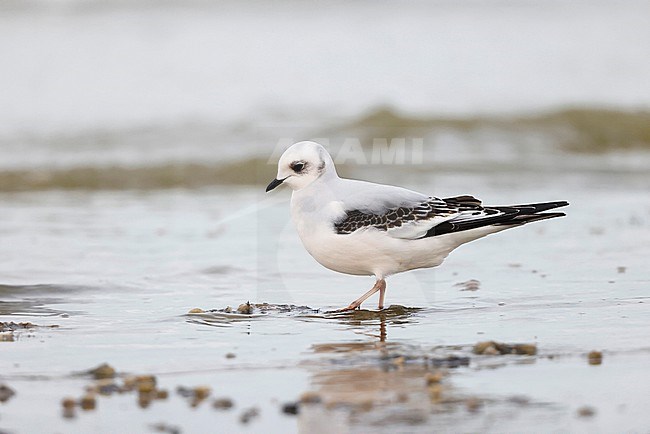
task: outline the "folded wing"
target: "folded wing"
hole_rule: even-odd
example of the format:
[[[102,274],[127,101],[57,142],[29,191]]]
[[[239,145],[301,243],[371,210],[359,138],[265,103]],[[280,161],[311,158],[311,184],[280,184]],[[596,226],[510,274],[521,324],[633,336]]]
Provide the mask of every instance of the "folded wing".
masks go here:
[[[471,196],[460,196],[442,199],[431,197],[414,204],[392,207],[381,210],[354,209],[346,210],[345,216],[333,225],[338,234],[350,234],[357,231],[373,228],[383,231],[394,238],[409,239],[417,239],[457,232],[493,225],[520,225],[533,221],[555,217],[563,216],[563,213],[544,213],[544,211],[567,205],[564,201],[508,206],[482,207],[481,201]]]

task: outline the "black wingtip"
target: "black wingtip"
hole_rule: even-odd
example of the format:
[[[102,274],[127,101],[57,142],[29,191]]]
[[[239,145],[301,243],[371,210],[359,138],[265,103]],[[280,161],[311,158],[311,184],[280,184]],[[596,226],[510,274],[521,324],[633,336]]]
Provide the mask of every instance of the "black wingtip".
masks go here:
[[[559,217],[564,217],[567,215],[562,212],[556,212],[552,213],[541,213],[526,215],[517,216],[508,222],[500,223],[496,225],[507,225],[512,224],[517,225],[543,220]]]
[[[568,206],[570,204],[566,201],[552,201],[554,202],[549,202],[526,204],[512,205],[504,208],[511,208],[518,209],[521,214],[535,214],[557,208]],[[501,207],[494,207],[497,208],[503,208]]]

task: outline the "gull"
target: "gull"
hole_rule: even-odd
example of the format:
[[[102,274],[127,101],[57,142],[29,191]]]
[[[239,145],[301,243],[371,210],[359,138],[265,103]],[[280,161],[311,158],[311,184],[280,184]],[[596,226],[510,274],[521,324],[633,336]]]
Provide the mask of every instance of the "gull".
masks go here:
[[[466,243],[500,231],[536,221],[565,216],[563,212],[544,212],[569,204],[563,201],[504,206],[482,206],[481,201],[468,195],[445,198],[438,198],[399,187],[339,177],[332,158],[325,148],[316,142],[304,141],[291,145],[279,158],[277,176],[266,188],[266,193],[281,185],[286,185],[293,189],[290,206],[292,219],[304,247],[315,260],[328,269],[347,274],[375,276],[376,282],[372,288],[340,311],[355,310],[374,293],[379,292],[378,308],[383,310],[386,288],[386,278],[391,275],[415,269],[435,267],[441,264],[451,251]]]

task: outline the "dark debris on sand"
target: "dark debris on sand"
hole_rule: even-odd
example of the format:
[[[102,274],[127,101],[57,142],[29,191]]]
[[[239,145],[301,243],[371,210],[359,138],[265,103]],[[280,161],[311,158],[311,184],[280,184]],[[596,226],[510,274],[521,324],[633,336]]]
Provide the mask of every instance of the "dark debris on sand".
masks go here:
[[[42,328],[58,328],[58,325],[41,326],[28,322],[21,322],[17,323],[12,321],[8,322],[0,322],[0,341],[9,342],[14,342],[14,332],[20,333],[26,331],[31,331]]]
[[[478,342],[473,348],[473,353],[479,355],[506,355],[510,354],[519,355],[528,355],[532,356],[537,354],[537,346],[533,344],[509,344],[492,341]]]
[[[253,303],[248,302],[242,303],[234,310],[231,306],[219,309],[212,309],[206,310],[199,308],[193,308],[188,313],[189,315],[196,314],[226,314],[236,316],[262,315],[272,313],[297,313],[301,314],[310,313],[319,313],[319,309],[314,309],[307,306],[299,306],[287,304]]]
[[[0,332],[9,332],[19,330],[33,329],[39,326],[29,322],[22,322],[18,323],[11,321],[13,322],[0,322]]]
[[[6,402],[10,399],[16,394],[14,390],[8,386],[4,384],[0,384],[0,403],[2,403]]]

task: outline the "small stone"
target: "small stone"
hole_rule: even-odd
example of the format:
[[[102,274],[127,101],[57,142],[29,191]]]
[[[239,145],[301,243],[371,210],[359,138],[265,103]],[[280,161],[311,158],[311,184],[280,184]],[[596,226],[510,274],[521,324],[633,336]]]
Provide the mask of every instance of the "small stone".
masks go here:
[[[6,384],[0,384],[0,402],[4,403],[5,402],[15,395],[15,391],[11,388],[10,387],[5,385]]]
[[[94,378],[98,380],[105,379],[114,378],[116,373],[115,369],[111,366],[105,363],[95,368],[90,370],[89,372]]]
[[[63,417],[67,419],[71,419],[75,417],[76,416],[75,409],[73,408],[64,408],[62,414]]]
[[[155,397],[155,399],[160,400],[165,400],[167,399],[169,394],[167,390],[156,390]]]
[[[259,411],[257,408],[253,407],[246,410],[240,415],[240,422],[243,424],[248,424],[250,421],[259,416]]]
[[[64,409],[72,409],[76,406],[76,402],[73,398],[67,397],[68,398],[64,398],[61,403]]]
[[[232,408],[234,405],[233,401],[229,398],[219,398],[214,400],[212,405],[215,409],[222,410],[226,410]]]
[[[187,313],[192,314],[199,314],[204,313],[206,312],[202,309],[198,308],[193,308]]]
[[[493,341],[483,341],[485,342],[480,342],[474,345],[473,349],[473,353],[479,355],[483,355],[488,353],[486,352],[490,349],[496,352],[495,346]]]
[[[532,344],[516,344],[514,347],[516,354],[523,355],[528,355],[532,356],[537,354],[537,349],[536,345]]]
[[[622,274],[626,272],[627,268],[626,266],[618,266],[617,268],[617,272],[620,274]]]
[[[80,399],[79,403],[80,407],[84,410],[94,410],[96,407],[96,399],[94,395],[92,394],[86,394]]]
[[[181,434],[181,430],[179,427],[166,424],[166,423],[161,422],[161,423],[154,424],[150,425],[150,426],[153,431],[168,434]]]
[[[515,395],[508,398],[508,402],[522,406],[527,405],[530,403],[530,399],[528,397],[521,395]]]
[[[194,393],[193,389],[188,388],[183,386],[178,386],[176,389],[177,394],[178,394],[185,398],[193,397]]]
[[[602,352],[598,351],[591,351],[588,355],[588,363],[591,365],[601,365],[602,363],[602,359],[603,357]]]
[[[128,376],[123,379],[123,383],[122,390],[126,392],[130,391],[136,388],[137,384],[137,378],[134,376]]]
[[[205,386],[199,386],[194,388],[194,395],[196,399],[201,400],[202,400],[208,397],[211,391],[209,387]]]
[[[150,381],[142,381],[144,382],[139,382],[137,383],[137,387],[138,393],[143,394],[148,394],[154,391],[155,389],[155,383]]]
[[[119,391],[119,387],[110,379],[104,379],[102,380],[98,380],[95,386],[95,391],[100,394],[106,396],[110,395],[115,392]]]
[[[577,410],[577,413],[579,417],[591,417],[595,415],[596,414],[596,410],[592,407],[588,406],[583,406]]]
[[[247,302],[247,303],[239,305],[238,309],[237,307],[237,312],[240,314],[246,314],[248,315],[253,313],[253,306],[249,303],[251,302]]]
[[[228,359],[232,359],[236,357],[236,354],[235,354],[231,352],[230,352],[225,355],[225,357]]]
[[[300,397],[299,401],[304,404],[317,404],[322,402],[322,397],[318,394],[315,392],[304,392]]]
[[[135,386],[139,389],[141,385],[147,385],[152,387],[150,388],[155,388],[155,386],[157,382],[156,377],[152,375],[141,375],[135,377]]]
[[[297,402],[293,402],[291,403],[285,403],[282,407],[282,412],[289,415],[297,415],[299,412],[299,403]]]
[[[475,397],[470,397],[472,398],[468,398],[465,402],[466,407],[469,412],[474,413],[478,411],[482,406],[483,404],[481,400]]]
[[[492,341],[478,342],[473,348],[473,353],[480,355],[504,355],[508,354],[527,355],[537,355],[537,347],[533,344],[508,344]]]
[[[426,382],[428,386],[435,384],[437,384],[441,382],[443,378],[443,374],[439,371],[438,371],[434,373],[427,373],[425,377]]]

